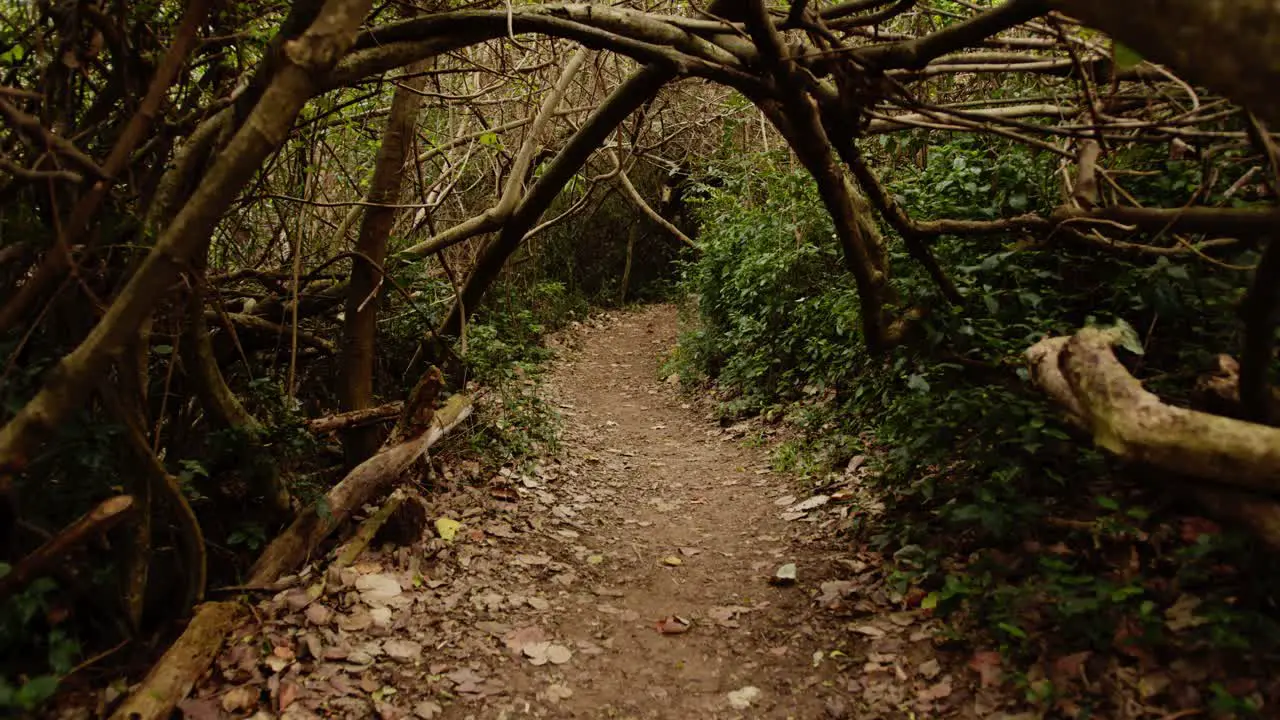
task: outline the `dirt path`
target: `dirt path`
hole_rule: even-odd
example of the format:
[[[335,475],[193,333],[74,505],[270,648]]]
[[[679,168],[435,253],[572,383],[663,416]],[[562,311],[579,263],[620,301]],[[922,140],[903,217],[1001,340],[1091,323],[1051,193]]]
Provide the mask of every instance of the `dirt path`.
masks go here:
[[[652,307],[584,327],[552,373],[547,390],[566,420],[559,454],[526,471],[510,468],[492,479],[457,478],[454,490],[431,494],[431,512],[461,522],[456,538],[367,551],[355,565],[336,574],[318,601],[305,596],[306,579],[259,607],[257,622],[241,630],[198,696],[185,705],[190,716],[307,718],[321,716],[481,720],[517,718],[811,718],[936,716],[934,702],[961,699],[935,658],[928,626],[917,614],[888,612],[882,588],[848,543],[836,543],[825,528],[849,510],[832,506],[785,514],[797,501],[789,482],[769,472],[766,450],[748,448],[658,378],[660,359],[674,343],[677,323],[672,307]],[[796,563],[799,582],[775,587],[768,579],[785,563]]]
[[[813,667],[813,655],[830,649],[816,640],[807,596],[796,587],[775,587],[765,582],[781,564],[794,563],[811,573],[817,564],[810,551],[787,544],[788,529],[772,499],[788,490],[770,473],[766,451],[747,449],[707,421],[658,377],[660,357],[673,345],[676,324],[673,310],[664,306],[629,315],[587,334],[571,361],[557,368],[550,384],[568,420],[563,458],[571,466],[585,461],[585,471],[558,484],[561,492],[583,503],[574,550],[604,557],[593,573],[593,594],[566,593],[567,611],[547,617],[553,636],[578,643],[608,643],[607,651],[546,673],[528,665],[517,667],[521,688],[536,692],[540,683],[556,682],[574,690],[551,715],[559,717],[712,718],[741,716],[730,704],[729,693],[755,687],[734,697],[751,700],[751,717],[825,717],[829,689],[822,686],[827,674]],[[686,634],[659,633],[657,622],[673,616],[691,621]]]

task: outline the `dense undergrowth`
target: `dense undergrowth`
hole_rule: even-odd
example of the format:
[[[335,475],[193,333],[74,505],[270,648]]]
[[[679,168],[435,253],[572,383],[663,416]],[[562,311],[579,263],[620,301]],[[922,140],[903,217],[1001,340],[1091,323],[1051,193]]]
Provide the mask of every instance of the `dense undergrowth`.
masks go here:
[[[695,193],[704,254],[684,267],[687,329],[670,364],[690,385],[715,380],[726,419],[754,415],[788,423],[790,439],[774,450],[775,463],[823,487],[837,478],[851,456],[868,454],[886,510],[858,524],[857,537],[891,558],[889,584],[906,605],[924,607],[947,619],[956,648],[1001,650],[1008,681],[1021,687],[1031,708],[1070,717],[1112,717],[1122,702],[1198,697],[1217,712],[1247,715],[1278,699],[1271,679],[1280,647],[1275,566],[1248,538],[1202,517],[1178,492],[1177,479],[1113,462],[1072,431],[1027,379],[1020,354],[1039,338],[1093,324],[1129,323],[1143,345],[1125,359],[1151,390],[1185,403],[1198,373],[1211,368],[1215,353],[1239,347],[1239,327],[1232,309],[1241,297],[1246,275],[1219,262],[1118,257],[1049,238],[941,239],[933,248],[967,299],[963,307],[949,307],[889,234],[898,294],[928,310],[916,338],[887,357],[868,357],[859,336],[856,292],[841,263],[830,222],[807,175],[781,158],[755,155],[712,163]],[[992,218],[1056,205],[1051,158],[1016,146],[962,138],[927,147],[927,166],[892,157],[919,157],[921,148],[873,147],[895,197],[915,217]],[[1182,204],[1206,180],[1199,162],[1172,160],[1161,150],[1125,157],[1126,186],[1143,201]],[[1107,679],[1086,689],[1062,671],[1064,659]],[[1212,195],[1232,185],[1233,176],[1208,181]],[[1257,257],[1247,250],[1224,261],[1249,266]]]
[[[210,426],[199,412],[181,373],[168,369],[180,358],[182,337],[167,337],[158,326],[147,358],[160,382],[147,389],[149,397],[171,399],[154,410],[166,420],[157,426],[169,449],[163,460],[198,517],[208,545],[209,588],[234,585],[287,519],[270,515],[248,485],[256,461],[276,464],[299,507],[319,499],[344,473],[342,449],[336,436],[318,436],[306,429],[305,420],[335,411],[339,366],[336,357],[310,354],[300,358],[294,393],[288,392],[290,365],[287,352],[251,364],[229,361],[226,378],[248,411],[264,425],[259,444],[270,449],[269,457],[244,451],[249,445],[240,433]],[[451,343],[457,371],[452,390],[468,386],[478,390],[476,412],[468,423],[441,443],[415,480],[429,489],[442,480],[441,467],[471,468],[453,476],[465,482],[554,447],[559,427],[557,415],[536,391],[550,349],[543,343],[548,334],[587,314],[591,306],[617,303],[626,250],[591,260],[591,245],[577,242],[581,235],[613,239],[637,222],[616,198],[593,213],[546,232],[535,250],[506,270],[467,327],[465,340]],[[182,544],[173,527],[156,527],[153,576],[142,627],[129,628],[120,601],[126,569],[119,561],[129,535],[117,530],[68,560],[63,571],[37,580],[0,605],[0,715],[36,709],[62,688],[105,686],[147,666],[172,630],[173,614],[184,610]],[[125,430],[105,408],[94,405],[63,426],[19,482],[41,485],[18,489],[29,501],[19,533],[42,534],[63,526],[94,503],[128,488],[135,463],[120,440]],[[449,307],[454,289],[436,267],[404,266],[383,294],[375,382],[380,402],[403,399],[424,367],[420,347],[425,334]],[[31,396],[43,375],[66,348],[62,339],[37,335],[24,345],[22,363],[9,366],[0,394],[9,415]],[[664,241],[645,225],[638,241],[659,247],[635,260],[628,295],[641,299],[663,293]],[[302,331],[336,337],[342,322],[335,309],[306,320]],[[10,357],[14,346],[0,347]]]

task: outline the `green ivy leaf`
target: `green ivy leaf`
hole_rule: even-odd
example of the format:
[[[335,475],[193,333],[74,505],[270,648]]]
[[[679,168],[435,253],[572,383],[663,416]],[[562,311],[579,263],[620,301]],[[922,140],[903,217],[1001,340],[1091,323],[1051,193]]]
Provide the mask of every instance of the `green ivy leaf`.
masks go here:
[[[1144,61],[1141,55],[1131,48],[1117,41],[1113,41],[1113,62],[1118,70],[1128,70],[1140,64]]]
[[[60,681],[58,677],[51,675],[43,675],[32,679],[24,684],[18,691],[15,698],[17,705],[27,710],[33,710],[53,695],[56,691]]]
[[[1113,328],[1116,339],[1116,344],[1134,354],[1140,356],[1145,354],[1145,349],[1137,332],[1131,325],[1122,319],[1118,319]]]
[[[929,392],[931,386],[923,376],[918,374],[913,374],[909,376],[907,384],[909,389],[914,390],[918,392],[925,393]]]

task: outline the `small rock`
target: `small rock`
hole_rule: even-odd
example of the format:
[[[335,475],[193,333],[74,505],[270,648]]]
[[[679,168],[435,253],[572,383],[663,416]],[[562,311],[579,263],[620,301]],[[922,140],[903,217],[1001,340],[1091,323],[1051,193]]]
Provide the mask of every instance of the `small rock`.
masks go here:
[[[753,702],[760,698],[761,692],[757,687],[751,686],[747,686],[738,690],[727,693],[727,697],[730,705],[733,709],[740,710],[744,710],[750,707]]]
[[[795,584],[797,580],[797,566],[793,563],[788,563],[779,567],[771,579],[769,583],[780,586],[786,586]]]

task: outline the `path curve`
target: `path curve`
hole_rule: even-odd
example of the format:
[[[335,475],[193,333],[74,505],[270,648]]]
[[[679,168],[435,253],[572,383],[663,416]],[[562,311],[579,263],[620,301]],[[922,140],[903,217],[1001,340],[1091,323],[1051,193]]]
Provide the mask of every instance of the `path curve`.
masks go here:
[[[449,468],[425,503],[432,519],[443,518],[450,537],[374,547],[345,569],[316,567],[255,609],[184,709],[188,717],[302,720],[324,717],[442,720],[511,720],[528,717],[692,720],[991,716],[996,704],[972,697],[939,663],[933,644],[938,625],[920,612],[894,612],[873,557],[832,532],[854,508],[837,502],[805,513],[786,511],[807,498],[769,468],[767,451],[744,443],[741,430],[726,429],[660,377],[661,360],[677,340],[675,308],[653,306],[596,319],[570,334],[543,390],[564,416],[560,450],[539,463],[476,478],[477,468]],[[779,567],[790,562],[798,568],[798,582],[782,587],[769,582]],[[328,578],[321,596],[308,592],[322,571]]]

